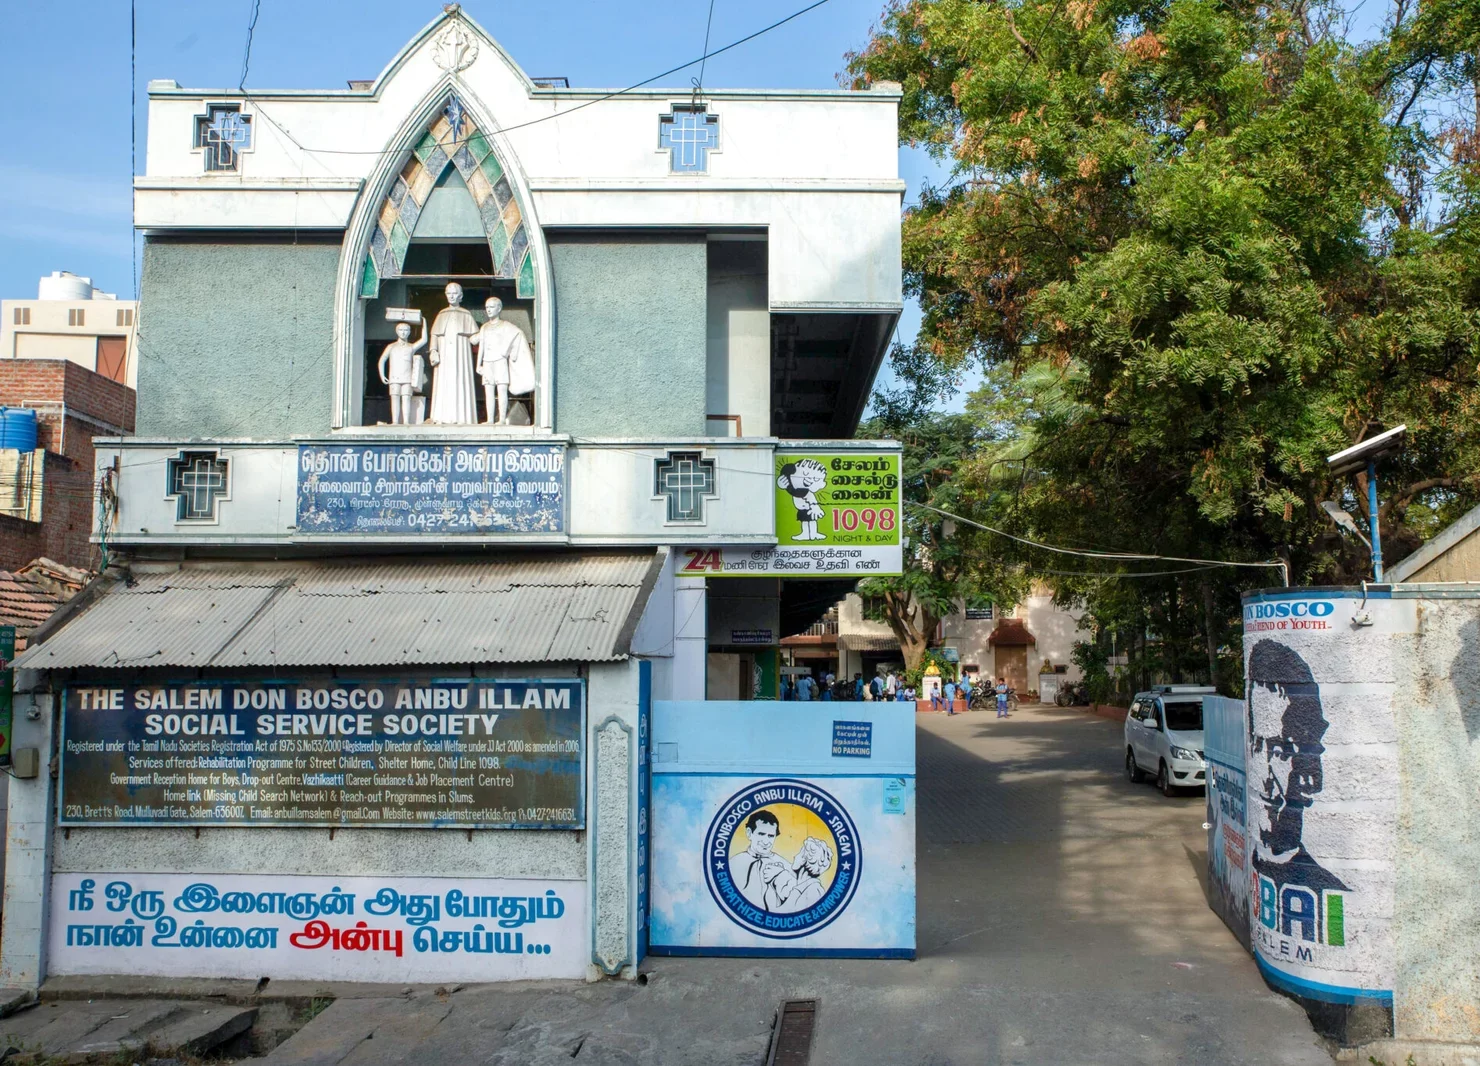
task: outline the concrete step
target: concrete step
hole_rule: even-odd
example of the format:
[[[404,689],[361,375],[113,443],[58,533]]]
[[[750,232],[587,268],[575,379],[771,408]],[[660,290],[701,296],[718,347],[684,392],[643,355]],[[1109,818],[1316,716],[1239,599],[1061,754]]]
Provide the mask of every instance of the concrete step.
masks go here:
[[[128,1050],[150,1049],[159,1053],[178,1052],[194,1055],[206,1053],[250,1028],[256,1016],[256,1009],[198,1000],[130,999],[47,1002],[0,1020],[0,1034],[6,1046],[20,1053],[5,1059],[7,1063],[54,1061],[78,1063]]]

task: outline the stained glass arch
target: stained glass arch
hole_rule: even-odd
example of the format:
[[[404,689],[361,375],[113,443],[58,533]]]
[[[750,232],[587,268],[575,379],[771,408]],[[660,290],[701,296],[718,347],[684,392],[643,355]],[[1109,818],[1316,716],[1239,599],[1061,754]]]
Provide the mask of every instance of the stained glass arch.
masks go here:
[[[475,204],[491,254],[494,277],[515,282],[519,299],[535,298],[537,268],[531,244],[528,213],[492,142],[454,92],[450,95],[392,183],[372,227],[360,277],[359,297],[369,299],[377,298],[382,280],[401,277],[418,218],[448,167],[455,167]]]

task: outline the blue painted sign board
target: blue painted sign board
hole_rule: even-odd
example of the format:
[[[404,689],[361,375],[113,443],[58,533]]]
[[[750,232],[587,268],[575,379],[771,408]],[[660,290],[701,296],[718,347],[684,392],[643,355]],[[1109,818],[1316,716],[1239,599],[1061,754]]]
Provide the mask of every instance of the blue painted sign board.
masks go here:
[[[62,698],[59,825],[362,826],[433,828],[584,828],[585,683],[579,679],[475,680],[461,679],[423,681],[231,682],[69,687]]]
[[[1247,824],[1246,748],[1247,744],[1246,707],[1244,701],[1214,696],[1203,697],[1204,744],[1208,779],[1206,790],[1210,904],[1246,948],[1252,950],[1250,922],[1250,890]]]
[[[438,535],[560,534],[564,532],[567,491],[566,447],[560,444],[521,445],[405,444],[334,445],[304,444],[298,450],[297,528],[301,534]]]
[[[854,720],[836,723],[825,716],[798,716],[792,704],[656,701],[653,712],[649,948],[653,955],[677,955],[914,958],[915,952],[915,727],[913,710],[888,702],[848,709]],[[834,752],[840,725],[847,755]]]
[[[872,757],[872,722],[834,720],[833,724],[831,753],[834,757],[867,758]]]

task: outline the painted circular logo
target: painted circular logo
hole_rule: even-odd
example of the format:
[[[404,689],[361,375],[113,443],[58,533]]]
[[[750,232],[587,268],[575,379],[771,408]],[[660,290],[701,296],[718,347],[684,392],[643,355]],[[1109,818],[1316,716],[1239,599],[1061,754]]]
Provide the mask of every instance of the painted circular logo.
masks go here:
[[[723,803],[706,833],[704,850],[706,882],[718,906],[741,927],[768,938],[788,939],[813,933],[830,923],[847,907],[855,892],[861,870],[861,846],[852,818],[831,795],[810,783],[796,779],[778,778],[755,782]]]

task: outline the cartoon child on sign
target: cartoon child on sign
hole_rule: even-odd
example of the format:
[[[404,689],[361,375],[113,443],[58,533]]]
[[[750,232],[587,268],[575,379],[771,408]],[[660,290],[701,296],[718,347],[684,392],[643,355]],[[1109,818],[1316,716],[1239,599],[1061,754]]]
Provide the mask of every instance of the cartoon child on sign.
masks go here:
[[[827,473],[825,467],[815,459],[806,458],[794,463],[788,463],[783,466],[777,481],[778,487],[792,496],[801,530],[792,540],[811,541],[826,539],[826,535],[818,530],[817,522],[823,518],[825,513],[815,494],[827,486]]]

